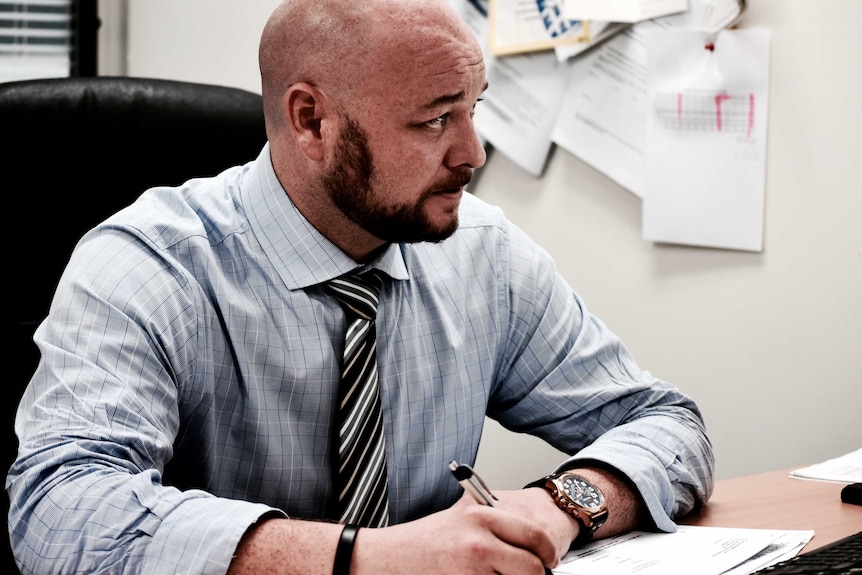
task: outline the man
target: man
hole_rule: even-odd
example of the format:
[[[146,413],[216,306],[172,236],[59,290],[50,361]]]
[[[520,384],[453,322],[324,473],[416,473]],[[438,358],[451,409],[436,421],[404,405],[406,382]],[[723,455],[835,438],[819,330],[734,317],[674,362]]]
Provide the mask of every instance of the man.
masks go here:
[[[430,573],[540,574],[557,563],[572,544],[637,528],[673,529],[672,518],[707,500],[712,488],[712,452],[696,404],[672,386],[639,369],[625,349],[560,277],[548,255],[491,207],[463,190],[486,157],[472,126],[473,109],[487,86],[481,48],[445,0],[287,0],[276,9],[261,35],[260,64],[269,143],[256,161],[174,189],[156,188],[85,236],[73,255],[47,318],[35,335],[43,357],[20,406],[15,428],[22,444],[6,483],[13,503],[9,519],[13,547],[24,572],[347,574]],[[338,523],[333,430],[348,314],[326,285],[356,270],[383,272],[376,321],[377,375],[385,451],[384,527],[353,529]],[[560,505],[545,487],[498,492],[494,508],[476,504],[451,477],[447,463],[475,459],[486,414],[517,431],[532,433],[573,456],[559,467],[578,471],[568,485],[602,492],[606,510]]]

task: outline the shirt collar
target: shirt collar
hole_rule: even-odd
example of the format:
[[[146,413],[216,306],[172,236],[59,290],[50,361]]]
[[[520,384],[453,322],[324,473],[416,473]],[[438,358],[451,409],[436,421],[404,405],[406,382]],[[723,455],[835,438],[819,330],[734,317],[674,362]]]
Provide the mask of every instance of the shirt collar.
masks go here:
[[[358,264],[324,236],[300,213],[287,194],[277,178],[272,165],[268,142],[254,162],[242,186],[242,202],[246,205],[250,225],[268,258],[272,262],[288,289],[303,289],[329,280],[355,270],[377,268],[396,280],[409,280],[408,268],[399,244],[390,244],[372,261],[363,265]]]

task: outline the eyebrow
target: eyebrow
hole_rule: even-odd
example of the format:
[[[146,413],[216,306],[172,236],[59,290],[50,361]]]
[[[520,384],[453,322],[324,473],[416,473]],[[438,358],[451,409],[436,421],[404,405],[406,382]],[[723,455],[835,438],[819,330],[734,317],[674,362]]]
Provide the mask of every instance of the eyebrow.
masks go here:
[[[424,107],[427,109],[435,109],[439,107],[453,104],[463,100],[466,95],[464,91],[459,91],[458,93],[445,95],[439,97],[428,103]],[[482,92],[486,91],[488,87],[488,83],[486,82],[483,87]]]

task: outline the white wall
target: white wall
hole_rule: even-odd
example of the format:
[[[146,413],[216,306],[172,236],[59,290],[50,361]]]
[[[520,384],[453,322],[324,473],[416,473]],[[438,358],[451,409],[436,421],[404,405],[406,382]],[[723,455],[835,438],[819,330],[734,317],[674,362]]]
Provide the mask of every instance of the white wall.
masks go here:
[[[702,406],[716,451],[719,478],[807,464],[862,447],[862,184],[859,179],[862,155],[862,2],[854,0],[749,0],[742,27],[764,26],[773,29],[764,253],[748,253],[654,244],[641,239],[640,200],[565,151],[556,149],[541,180],[525,174],[500,154],[492,154],[473,192],[497,205],[556,257],[561,271],[597,314],[626,341],[640,365],[691,393]],[[276,0],[184,0],[129,0],[128,74],[219,83],[259,91],[256,50],[259,33]],[[533,438],[514,436],[491,422],[477,465],[500,488],[517,487],[554,467],[560,455]]]

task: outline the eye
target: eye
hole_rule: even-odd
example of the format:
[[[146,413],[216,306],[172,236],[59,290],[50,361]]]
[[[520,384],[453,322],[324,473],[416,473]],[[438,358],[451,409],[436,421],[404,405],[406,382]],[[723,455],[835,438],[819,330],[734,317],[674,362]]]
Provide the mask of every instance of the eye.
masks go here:
[[[426,122],[425,121],[425,125],[432,128],[440,128],[445,127],[449,118],[450,114],[447,113]]]
[[[479,98],[473,105],[470,111],[470,115],[471,119],[473,118],[475,114],[476,104],[477,104],[483,100],[483,98]]]

